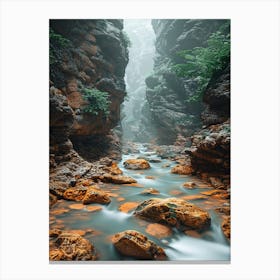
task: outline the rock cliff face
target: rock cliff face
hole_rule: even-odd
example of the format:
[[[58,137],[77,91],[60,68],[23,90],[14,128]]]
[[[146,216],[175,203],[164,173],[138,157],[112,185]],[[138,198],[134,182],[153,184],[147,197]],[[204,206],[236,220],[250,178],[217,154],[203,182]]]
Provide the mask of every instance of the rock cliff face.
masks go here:
[[[125,94],[124,74],[128,59],[127,42],[122,31],[123,27],[123,20],[96,20],[50,20],[50,83],[51,87],[50,94],[50,154],[53,162],[57,160],[61,154],[67,154],[72,148],[72,143],[75,150],[88,159],[95,159],[112,149],[119,149],[119,142],[111,131],[118,123],[120,119],[120,105],[123,101]],[[94,89],[108,93],[109,108],[107,114],[101,110],[94,113],[89,113],[84,110],[89,104],[83,93],[85,89]]]
[[[193,166],[198,172],[209,173],[212,175],[222,177],[224,174],[226,179],[225,186],[229,185],[230,161],[230,66],[227,66],[224,70],[216,72],[210,81],[202,99],[206,105],[204,110],[201,115],[202,121],[205,126],[205,128],[195,133],[192,137],[192,146],[190,150],[191,160]]]
[[[149,105],[152,118],[152,122],[156,127],[156,135],[160,144],[170,144],[174,142],[178,136],[189,137],[201,126],[201,120],[200,115],[203,109],[203,105],[199,104],[195,105],[186,103],[186,99],[194,94],[196,86],[195,80],[187,78],[178,78],[171,68],[173,64],[177,64],[182,62],[182,58],[179,57],[177,53],[182,50],[189,49],[193,49],[194,47],[205,46],[207,40],[210,34],[218,30],[225,22],[225,20],[169,20],[165,19],[163,20],[153,20],[152,22],[156,37],[156,47],[157,55],[155,59],[154,73],[146,79],[147,90],[146,94]],[[213,107],[211,101],[209,111]]]

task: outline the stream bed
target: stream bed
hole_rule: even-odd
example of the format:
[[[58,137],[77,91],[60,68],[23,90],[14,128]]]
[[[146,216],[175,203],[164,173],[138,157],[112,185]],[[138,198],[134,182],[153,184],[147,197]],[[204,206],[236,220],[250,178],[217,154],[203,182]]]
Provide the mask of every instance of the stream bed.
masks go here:
[[[101,189],[105,191],[110,195],[111,203],[107,205],[94,204],[84,205],[71,201],[59,200],[50,211],[50,227],[65,230],[72,230],[82,234],[88,240],[93,243],[98,254],[98,261],[111,261],[136,260],[134,259],[120,255],[115,249],[111,242],[111,238],[115,233],[127,230],[136,230],[142,233],[164,249],[169,260],[174,261],[230,261],[230,246],[221,229],[221,225],[222,214],[216,212],[214,209],[227,203],[221,199],[214,199],[201,193],[213,189],[210,185],[193,176],[171,174],[171,168],[176,165],[176,162],[160,158],[155,152],[150,150],[142,144],[138,144],[139,153],[123,155],[122,159],[118,164],[124,175],[129,176],[135,179],[138,183],[126,185],[106,184],[100,184]],[[147,230],[152,223],[153,226],[156,222],[145,221],[134,216],[133,212],[137,204],[147,199],[156,197],[161,198],[173,197],[186,199],[186,195],[190,198],[190,202],[208,211],[211,217],[211,225],[209,229],[200,233],[192,231],[179,232],[177,229],[169,228],[168,234],[156,234],[152,231]],[[123,167],[123,163],[126,159],[144,157],[149,160],[151,168],[146,170],[128,170]],[[195,182],[198,187],[193,189],[187,189],[182,185],[188,181]],[[151,188],[158,190],[160,194],[141,194],[142,191]]]

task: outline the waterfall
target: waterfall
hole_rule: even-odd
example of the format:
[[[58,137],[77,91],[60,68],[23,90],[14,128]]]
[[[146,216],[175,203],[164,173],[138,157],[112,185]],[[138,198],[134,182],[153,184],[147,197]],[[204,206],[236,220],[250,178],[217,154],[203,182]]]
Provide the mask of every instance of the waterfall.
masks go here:
[[[129,39],[130,40],[129,55],[129,62],[126,69],[125,78],[127,94],[126,98],[122,106],[121,114],[122,136],[124,141],[134,141],[145,142],[148,137],[147,126],[146,128],[145,123],[149,122],[149,115],[148,104],[146,98],[146,91],[145,78],[150,75],[153,69],[155,50],[155,36],[150,19],[141,19],[133,20],[129,19],[124,21],[124,31]]]

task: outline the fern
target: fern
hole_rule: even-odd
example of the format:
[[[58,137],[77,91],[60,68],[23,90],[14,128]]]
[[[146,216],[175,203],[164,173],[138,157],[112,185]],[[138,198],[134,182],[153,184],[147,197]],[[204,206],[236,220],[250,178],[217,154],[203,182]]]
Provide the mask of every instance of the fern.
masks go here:
[[[196,47],[191,50],[185,50],[178,52],[179,56],[183,57],[186,63],[178,64],[173,66],[172,68],[178,76],[182,77],[195,78],[197,82],[197,88],[195,94],[188,99],[187,102],[196,102],[200,101],[209,81],[215,72],[222,69],[229,63],[230,51],[230,34],[224,34],[220,31],[212,33],[207,41],[207,47]]]

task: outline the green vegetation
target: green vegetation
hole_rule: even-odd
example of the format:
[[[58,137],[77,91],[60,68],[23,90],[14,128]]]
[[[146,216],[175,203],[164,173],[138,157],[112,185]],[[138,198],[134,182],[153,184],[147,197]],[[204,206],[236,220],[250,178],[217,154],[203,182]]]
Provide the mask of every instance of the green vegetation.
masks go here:
[[[61,35],[57,33],[56,34],[52,28],[50,28],[49,33],[49,40],[50,44],[49,53],[49,58],[50,64],[53,64],[59,61],[59,56],[58,51],[61,50],[68,48],[71,46],[70,40],[69,40],[65,38]]]
[[[129,47],[129,49],[132,45],[131,41],[130,40],[130,39],[125,31],[122,32],[124,41],[126,45],[126,47]]]
[[[222,33],[223,29],[225,29],[227,24],[218,31],[213,33],[212,33],[207,41],[207,47],[196,47],[191,50],[184,50],[177,53],[186,60],[186,63],[174,65],[172,68],[178,76],[182,77],[195,78],[197,81],[197,89],[194,95],[189,98],[186,102],[196,102],[200,101],[209,81],[215,72],[222,69],[229,63],[230,55],[230,35]]]
[[[83,108],[84,112],[90,113],[96,115],[101,111],[107,116],[109,115],[109,106],[110,102],[109,99],[109,95],[107,92],[103,92],[93,88],[92,89],[86,88],[85,87],[82,91],[84,97],[89,103],[84,109]]]

